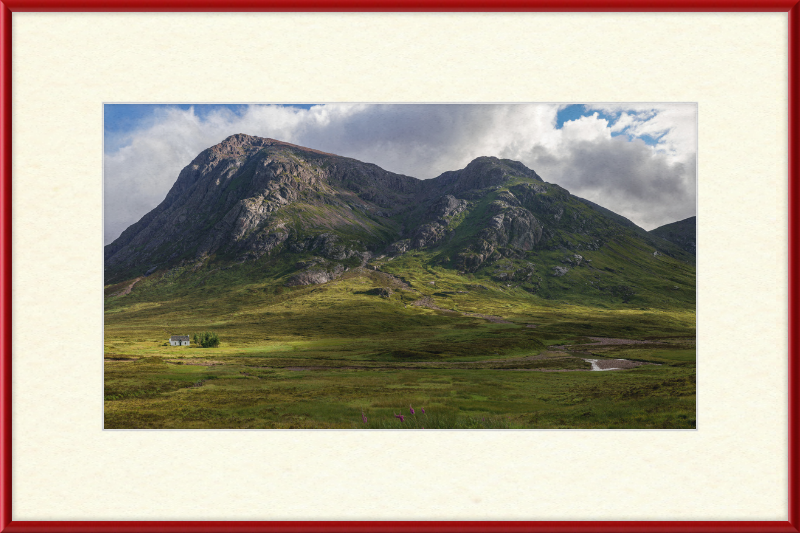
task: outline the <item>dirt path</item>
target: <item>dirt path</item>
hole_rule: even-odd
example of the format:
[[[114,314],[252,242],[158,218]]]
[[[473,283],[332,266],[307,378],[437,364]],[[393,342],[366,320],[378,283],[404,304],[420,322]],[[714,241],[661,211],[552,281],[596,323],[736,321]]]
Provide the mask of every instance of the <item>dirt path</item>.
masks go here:
[[[132,281],[126,288],[112,295],[113,296],[123,296],[129,294],[132,290],[135,284],[140,281],[143,277],[138,277]]]

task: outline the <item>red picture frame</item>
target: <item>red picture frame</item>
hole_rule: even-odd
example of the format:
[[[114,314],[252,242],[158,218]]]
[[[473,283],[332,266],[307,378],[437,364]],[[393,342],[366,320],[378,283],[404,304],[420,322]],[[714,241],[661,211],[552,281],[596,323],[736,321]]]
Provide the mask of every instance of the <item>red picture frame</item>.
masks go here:
[[[798,255],[800,228],[800,44],[800,0],[493,0],[245,0],[45,0],[1,0],[0,5],[0,86],[2,90],[0,109],[0,491],[0,531],[11,533],[34,532],[221,532],[406,532],[511,532],[538,531],[602,533],[609,532],[800,532],[800,464],[798,460],[800,366],[798,362],[800,334],[800,286],[798,282]],[[211,12],[215,11],[398,12],[434,11],[439,12],[493,11],[498,12],[785,12],[789,15],[789,109],[789,167],[789,306],[789,376],[788,465],[789,521],[507,521],[485,522],[451,521],[267,521],[12,521],[11,329],[12,223],[11,200],[12,167],[11,150],[11,80],[12,12]]]

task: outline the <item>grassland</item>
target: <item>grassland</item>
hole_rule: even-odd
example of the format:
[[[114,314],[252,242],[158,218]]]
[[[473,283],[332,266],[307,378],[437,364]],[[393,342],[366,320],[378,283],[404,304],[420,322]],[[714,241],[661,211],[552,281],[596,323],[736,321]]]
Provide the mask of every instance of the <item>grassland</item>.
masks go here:
[[[594,273],[637,268],[633,262],[612,265],[613,255],[595,257],[598,268],[574,273],[586,277],[586,283],[572,283],[572,296],[556,301],[486,278],[434,266],[437,262],[424,254],[406,254],[395,260],[381,259],[363,268],[351,268],[341,279],[317,286],[283,287],[294,267],[277,259],[224,266],[183,267],[142,278],[128,295],[118,295],[128,282],[105,288],[105,428],[695,428],[694,276],[690,268],[672,280],[649,265],[633,300],[598,291],[589,283]],[[217,331],[223,343],[217,349],[163,346],[171,334],[190,334],[208,330]],[[628,370],[592,372],[586,359],[620,358],[649,363]],[[639,344],[601,345],[587,337],[606,337],[644,340]],[[687,289],[665,298],[658,285],[667,283]],[[559,277],[542,290],[550,293],[569,280]]]

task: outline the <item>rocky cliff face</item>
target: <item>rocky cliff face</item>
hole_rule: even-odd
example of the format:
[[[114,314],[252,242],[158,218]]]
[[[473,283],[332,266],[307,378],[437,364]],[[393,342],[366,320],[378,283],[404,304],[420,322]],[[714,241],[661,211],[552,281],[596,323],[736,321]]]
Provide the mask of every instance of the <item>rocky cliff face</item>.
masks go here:
[[[106,273],[112,276],[186,260],[199,260],[217,254],[239,259],[257,258],[280,248],[296,251],[319,250],[323,255],[341,259],[384,239],[383,235],[396,233],[395,224],[388,219],[390,212],[412,200],[421,189],[420,180],[387,172],[375,166],[274,140],[235,134],[221,143],[202,152],[184,169],[162,203],[105,248]],[[320,239],[320,234],[328,232],[328,237]]]
[[[296,273],[288,279],[287,285],[321,283],[334,279],[348,268],[366,264],[374,255],[396,256],[416,249],[432,253],[439,264],[468,273],[491,267],[498,279],[530,280],[535,277],[530,255],[551,250],[577,257],[580,250],[595,250],[622,234],[649,240],[645,245],[678,258],[685,252],[595,204],[579,199],[557,185],[545,183],[534,171],[515,161],[481,156],[462,169],[425,181],[385,171],[374,165],[278,141],[238,134],[202,152],[181,173],[163,202],[104,249],[106,283],[121,281],[180,264],[202,265],[210,259],[241,262],[278,254],[297,255]],[[560,266],[555,275],[562,276],[574,265]]]

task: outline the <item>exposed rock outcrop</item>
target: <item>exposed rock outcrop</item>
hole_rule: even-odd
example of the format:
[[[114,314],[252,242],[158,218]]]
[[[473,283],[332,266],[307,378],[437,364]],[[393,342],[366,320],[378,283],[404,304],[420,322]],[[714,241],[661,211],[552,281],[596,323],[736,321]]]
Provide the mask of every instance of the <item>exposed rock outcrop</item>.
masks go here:
[[[435,258],[437,265],[467,273],[477,273],[509,287],[521,284],[526,291],[537,293],[546,272],[561,278],[571,269],[588,267],[590,260],[583,257],[622,237],[638,240],[659,253],[685,261],[689,255],[674,244],[647,232],[620,216],[542,180],[540,176],[520,162],[481,156],[460,170],[444,173],[434,179],[422,180],[386,171],[375,165],[275,140],[238,134],[200,153],[180,174],[165,199],[104,249],[106,284],[118,283],[161,270],[172,272],[185,267],[197,271],[205,267],[224,270],[247,261],[261,261],[263,265],[294,264],[296,272],[281,271],[288,286],[325,283],[340,277],[346,270],[363,266],[376,255],[387,254],[387,262],[409,253]],[[681,237],[672,240],[694,250],[693,232],[681,221]],[[629,299],[628,289],[614,289]],[[537,254],[549,253],[545,262]]]

